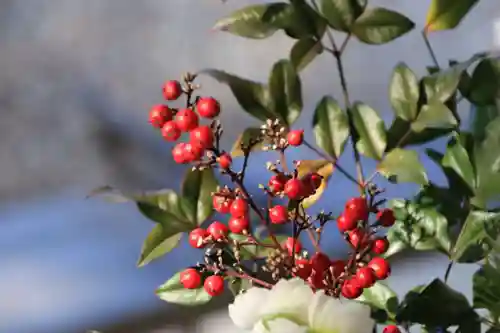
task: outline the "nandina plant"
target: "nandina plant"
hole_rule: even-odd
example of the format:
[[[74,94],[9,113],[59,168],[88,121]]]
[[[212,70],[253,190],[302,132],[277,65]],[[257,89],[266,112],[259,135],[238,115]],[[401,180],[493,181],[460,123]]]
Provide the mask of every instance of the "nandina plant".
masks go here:
[[[135,201],[140,211],[156,223],[144,244],[138,264],[143,266],[173,250],[185,235],[191,247],[202,250],[200,262],[189,264],[157,289],[158,296],[168,302],[187,305],[204,304],[229,289],[236,297],[228,311],[236,326],[257,332],[307,332],[336,333],[370,332],[376,324],[383,324],[385,333],[396,333],[418,324],[424,332],[480,332],[484,323],[492,333],[500,329],[500,272],[496,255],[500,216],[494,200],[500,193],[500,120],[498,116],[500,81],[500,61],[488,52],[475,54],[464,62],[451,61],[445,66],[440,65],[428,39],[430,32],[455,28],[478,0],[433,0],[421,35],[434,63],[420,78],[404,62],[395,66],[389,88],[389,97],[394,113],[393,121],[388,128],[375,110],[363,102],[352,101],[343,64],[343,53],[352,39],[371,45],[385,44],[412,31],[416,24],[397,11],[370,6],[367,0],[292,0],[288,2],[259,4],[244,8],[217,22],[215,28],[246,38],[263,39],[280,30],[296,41],[288,59],[280,60],[272,67],[268,84],[254,82],[220,70],[211,69],[185,75],[181,81],[169,80],[162,86],[166,104],[152,106],[148,120],[166,141],[174,143],[171,156],[176,163],[189,165],[180,192],[169,190],[119,196]],[[436,251],[449,257],[449,266],[443,269],[443,278],[433,278],[428,284],[415,287],[401,300],[383,281],[391,275],[390,257],[403,250]],[[318,103],[312,115],[312,132],[315,142],[306,141],[310,130],[294,126],[303,109],[300,74],[316,57],[323,54],[334,57],[342,89],[342,104],[331,96],[324,96]],[[230,149],[222,144],[223,126],[218,118],[224,108],[215,97],[203,96],[196,80],[201,75],[209,76],[229,86],[242,110],[261,122],[261,126],[246,129]],[[346,198],[341,214],[334,214],[332,207],[313,207],[329,184],[335,183],[333,172],[350,180],[360,193],[357,197]],[[446,284],[454,262],[480,265],[473,277],[473,303]],[[429,177],[414,146],[425,146],[440,137],[448,142],[443,152],[428,148],[424,151],[443,171],[448,183],[440,186]],[[324,252],[321,242],[329,224],[334,224],[333,232],[340,233],[351,249],[348,256]],[[415,183],[421,186],[415,197],[402,199],[386,198],[384,188],[399,183]],[[457,109],[459,103],[470,103],[475,111],[473,125],[467,130]],[[248,182],[246,175],[249,167],[268,173],[268,183],[259,185]],[[356,166],[354,171],[343,168],[338,161],[346,145],[350,146]],[[316,153],[318,160],[289,160],[289,151],[305,149]],[[252,163],[252,154],[266,154],[270,161],[265,165]],[[367,178],[362,161],[372,159],[378,163]],[[340,43],[333,37],[332,30],[344,34]],[[117,195],[117,191],[105,186],[100,192]],[[175,107],[167,102],[182,100],[184,105]],[[486,315],[477,313],[477,309],[486,310]],[[303,245],[305,238],[312,246]]]

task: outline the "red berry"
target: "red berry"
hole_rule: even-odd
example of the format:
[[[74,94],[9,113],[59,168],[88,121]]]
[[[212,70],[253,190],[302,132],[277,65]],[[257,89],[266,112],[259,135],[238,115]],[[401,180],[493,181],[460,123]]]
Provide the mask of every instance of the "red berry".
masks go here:
[[[390,274],[391,273],[391,269],[389,263],[383,258],[379,257],[375,257],[368,263],[368,267],[370,267],[374,272],[375,277],[379,280],[383,280],[387,278]]]
[[[192,268],[188,268],[180,273],[180,281],[184,288],[189,289],[196,289],[201,285],[201,281],[202,279],[200,274],[196,269]]]
[[[296,259],[295,261],[295,265],[296,271],[293,275],[299,277],[304,280],[308,279],[311,274],[312,270],[312,266],[309,261],[310,260],[304,259]]]
[[[200,116],[206,118],[210,118],[210,119],[214,118],[218,116],[220,112],[220,106],[219,102],[215,99],[211,97],[203,97],[198,100],[197,105],[197,110]]]
[[[372,245],[372,251],[377,254],[382,254],[386,252],[389,246],[389,244],[388,240],[385,237],[381,238],[375,239]]]
[[[226,237],[229,231],[227,226],[220,222],[216,221],[211,223],[207,229],[207,232],[212,236],[214,240],[218,240],[222,239]]]
[[[207,277],[204,283],[204,288],[207,293],[211,296],[217,296],[221,294],[224,290],[224,281],[223,277],[217,275],[214,275]]]
[[[194,129],[198,126],[199,120],[197,115],[193,110],[189,109],[180,109],[177,113],[175,117],[175,120],[178,127],[182,132],[186,132],[190,131]]]
[[[383,330],[383,333],[401,333],[400,329],[395,325],[390,325],[386,326]]]
[[[276,224],[282,224],[288,221],[288,213],[287,208],[281,205],[277,205],[269,209],[269,217],[271,221],[271,223]]]
[[[287,178],[283,175],[273,175],[270,179],[268,183],[268,186],[271,192],[276,194],[282,192],[284,188]]]
[[[203,147],[198,143],[200,142],[194,142],[192,141],[185,144],[184,148],[186,157],[188,161],[188,162],[192,162],[199,161],[203,155],[204,151]]]
[[[165,99],[168,100],[175,100],[179,98],[182,93],[182,88],[179,82],[175,80],[171,80],[164,83],[163,88],[163,94]]]
[[[300,199],[303,193],[303,186],[302,181],[296,178],[294,178],[289,180],[285,183],[284,190],[285,195],[286,195],[292,200],[296,200]]]
[[[311,263],[313,270],[319,272],[323,272],[327,270],[330,266],[331,262],[329,258],[326,254],[319,252],[318,252],[313,255],[311,259]]]
[[[151,109],[149,115],[149,121],[152,126],[156,128],[162,128],[164,124],[172,119],[172,113],[168,106],[164,105],[154,105]]]
[[[188,163],[188,159],[186,153],[186,143],[181,142],[177,144],[176,144],[172,150],[172,155],[175,162],[179,164],[183,164]]]
[[[174,121],[167,121],[163,126],[161,130],[161,133],[164,139],[171,142],[175,141],[179,139],[181,135],[181,132]]]
[[[296,239],[292,237],[288,237],[284,244],[284,245],[288,252],[290,256],[294,256],[292,255],[297,254],[302,250],[302,245],[299,239]]]
[[[287,135],[287,140],[290,145],[295,146],[299,146],[303,143],[303,139],[304,131],[302,130],[291,130]]]
[[[358,222],[350,217],[344,213],[337,218],[337,226],[339,230],[339,231],[344,232],[352,230],[356,228],[357,228]]]
[[[213,142],[214,138],[212,130],[209,126],[203,125],[193,129],[190,133],[190,140],[193,141],[199,142],[203,148],[210,148],[213,146]]]
[[[189,243],[192,247],[196,248],[200,248],[204,247],[204,239],[208,236],[208,232],[204,229],[200,228],[196,228],[189,233],[189,238],[188,236]]]
[[[368,239],[366,233],[361,229],[355,229],[348,232],[348,240],[355,249],[361,249],[365,247]]]
[[[222,214],[228,214],[230,211],[230,207],[233,201],[230,199],[221,196],[215,195],[214,195],[212,199],[213,206],[216,211]]]
[[[357,197],[355,198],[351,198],[346,204],[345,209],[345,213],[349,215],[351,219],[358,221],[360,220],[365,221],[368,219],[369,211],[367,203],[365,199],[361,197]]]
[[[249,228],[249,221],[248,217],[244,216],[245,217],[231,217],[229,220],[228,224],[229,230],[233,233],[237,234],[241,234]]]
[[[316,289],[322,289],[326,287],[325,278],[325,273],[324,271],[320,272],[313,269],[310,276],[308,280],[312,287]]]
[[[232,158],[229,154],[225,153],[223,153],[218,159],[220,167],[223,169],[229,169],[232,163]]]
[[[337,278],[345,271],[345,268],[347,264],[348,263],[342,260],[335,260],[331,262],[330,270],[331,268],[334,277]]]
[[[341,292],[342,296],[348,299],[355,299],[362,295],[363,289],[356,280],[351,278],[352,279],[345,280],[341,288]]]
[[[376,216],[380,224],[381,225],[385,227],[389,227],[395,224],[396,218],[395,218],[393,210],[388,208],[386,208],[379,211]]]
[[[230,212],[231,216],[235,217],[239,217],[246,216],[248,212],[248,204],[246,200],[241,198],[236,198],[232,203],[230,207]]]
[[[357,270],[356,275],[356,279],[359,284],[362,288],[368,288],[374,285],[376,278],[374,274],[374,271],[369,267],[362,267]]]

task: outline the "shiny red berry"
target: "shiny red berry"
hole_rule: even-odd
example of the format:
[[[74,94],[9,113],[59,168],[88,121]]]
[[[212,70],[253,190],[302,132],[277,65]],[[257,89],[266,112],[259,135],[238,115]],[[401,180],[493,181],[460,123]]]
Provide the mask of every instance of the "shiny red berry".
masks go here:
[[[239,217],[246,216],[248,212],[248,204],[246,200],[241,198],[236,198],[232,203],[230,207],[230,212],[231,216],[235,217]]]
[[[203,148],[210,148],[214,145],[213,144],[214,137],[212,129],[209,126],[203,125],[194,129],[189,133],[191,141],[195,141],[200,143]]]
[[[383,280],[387,278],[390,274],[391,273],[391,269],[389,263],[383,258],[379,257],[375,257],[368,263],[368,267],[370,267],[374,272],[375,277],[379,280]]]
[[[212,200],[213,206],[216,211],[222,214],[228,214],[230,211],[230,207],[233,201],[233,200],[221,196],[215,195],[212,198]]]
[[[182,285],[187,289],[197,289],[201,284],[202,279],[201,275],[196,269],[192,268],[189,268],[181,272],[179,278]]]
[[[374,274],[374,271],[369,267],[360,267],[356,272],[356,273],[355,277],[357,281],[362,288],[368,288],[374,285],[376,278]]]
[[[312,266],[309,261],[309,260],[301,258],[302,259],[296,259],[295,262],[295,267],[293,275],[299,277],[304,280],[308,279],[311,274],[312,270]]]
[[[341,292],[342,296],[348,299],[355,299],[362,295],[363,289],[356,280],[357,279],[350,278],[352,279],[345,280],[341,288]]]
[[[208,232],[205,229],[201,228],[197,228],[193,230],[189,233],[189,235],[188,240],[190,245],[195,248],[200,248],[204,247],[204,239],[208,236]]]
[[[171,142],[175,141],[179,139],[181,135],[181,132],[174,121],[167,121],[163,126],[161,130],[161,133],[164,139]]]
[[[296,200],[300,199],[303,193],[303,186],[302,181],[296,178],[294,178],[289,180],[285,183],[284,190],[285,195],[289,197],[288,198],[292,200]]]
[[[303,142],[304,131],[302,130],[291,130],[287,135],[287,139],[288,143],[292,146],[300,146]]]
[[[349,215],[350,218],[355,220],[358,221],[360,220],[365,221],[368,219],[369,211],[367,203],[365,198],[359,197],[355,197],[357,198],[352,198],[346,203],[345,210],[345,214]]]
[[[281,205],[277,205],[269,209],[269,216],[271,223],[276,224],[282,224],[288,221],[288,213],[287,208]]]
[[[294,256],[292,255],[297,254],[302,250],[302,245],[299,239],[294,238],[292,237],[288,237],[286,241],[284,242],[284,246],[287,250],[290,256]]]
[[[214,275],[207,277],[204,283],[204,288],[207,293],[211,296],[217,296],[223,293],[224,289],[224,281],[223,277],[217,275]]]
[[[248,217],[244,216],[242,217],[231,217],[229,220],[228,224],[229,230],[233,233],[237,234],[241,234],[249,228],[249,221]]]
[[[220,106],[219,102],[215,99],[211,97],[203,97],[198,100],[196,107],[198,112],[201,117],[208,118],[212,119],[218,116],[220,112]]]
[[[330,266],[331,262],[328,256],[325,254],[321,252],[316,252],[311,258],[311,263],[313,270],[314,270],[318,272],[323,272],[327,270]]]
[[[183,132],[188,132],[194,129],[198,126],[199,120],[197,115],[193,110],[189,109],[180,109],[177,113],[175,117],[175,121],[179,129]]]
[[[381,226],[388,227],[393,226],[396,220],[393,210],[388,208],[386,208],[379,211],[376,216]]]
[[[350,217],[344,213],[342,213],[337,219],[337,226],[339,230],[339,231],[344,232],[352,230],[356,228],[357,228],[358,222]]]
[[[383,333],[401,333],[401,330],[395,325],[390,325],[386,326],[383,330]]]
[[[166,105],[162,105],[158,104],[160,105],[154,105],[150,110],[149,117],[149,121],[152,126],[156,128],[162,128],[164,124],[172,119],[172,111]]]
[[[219,164],[222,169],[228,169],[231,167],[232,161],[232,156],[227,153],[223,153],[218,159]]]
[[[188,162],[192,162],[199,161],[203,155],[204,151],[204,149],[199,142],[195,141],[190,141],[184,146],[185,154],[188,161]]]
[[[182,93],[182,89],[181,85],[178,81],[174,80],[172,80],[164,83],[163,88],[163,94],[165,99],[170,101],[171,100],[175,100],[179,98]]]
[[[352,230],[347,233],[348,237],[348,240],[355,249],[361,249],[365,247],[367,242],[368,238],[365,232],[361,229],[356,229]]]
[[[188,159],[186,153],[186,143],[180,142],[173,147],[172,151],[172,155],[175,162],[179,164],[183,164],[188,163]]]
[[[207,229],[207,232],[212,236],[214,240],[218,240],[222,239],[226,237],[229,231],[228,227],[224,224],[220,222],[216,221],[211,223]]]
[[[372,251],[377,254],[382,254],[386,252],[389,246],[389,242],[388,242],[387,238],[383,237],[384,238],[379,238],[374,240],[372,244]]]
[[[284,188],[285,184],[287,180],[285,176],[283,175],[273,175],[270,179],[268,183],[269,190],[274,194],[282,192]]]

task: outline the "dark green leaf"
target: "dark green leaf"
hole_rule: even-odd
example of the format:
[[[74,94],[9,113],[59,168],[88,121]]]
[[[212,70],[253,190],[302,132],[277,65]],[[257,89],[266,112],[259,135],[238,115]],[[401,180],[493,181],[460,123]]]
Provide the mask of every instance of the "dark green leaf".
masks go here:
[[[484,106],[495,104],[496,99],[500,97],[500,59],[487,58],[482,60],[477,66],[474,71],[471,78],[470,85],[471,89],[468,95],[468,99],[477,105]]]
[[[291,14],[288,18],[281,20],[281,28],[284,29],[285,33],[292,38],[299,39],[306,37],[314,36],[318,40],[320,41],[326,29],[327,23],[325,19],[321,16],[304,0],[290,0]]]
[[[228,85],[239,104],[247,113],[262,121],[272,118],[273,120],[276,116],[271,112],[271,98],[268,89],[262,84],[241,78],[223,71],[212,69],[208,69],[200,72],[200,74],[205,74],[210,76],[220,82]]]
[[[477,145],[474,150],[474,161],[477,178],[476,179],[476,195],[485,202],[494,198],[500,194],[500,173],[497,168],[500,157],[500,118],[497,118],[489,123],[486,129],[485,139],[481,142],[477,142]]]
[[[415,119],[417,115],[419,96],[419,83],[417,78],[413,71],[404,63],[400,63],[396,67],[393,72],[389,90],[389,96],[393,109],[398,117],[405,120],[410,121]]]
[[[232,157],[237,157],[244,156],[244,152],[241,147],[247,147],[252,146],[251,151],[258,151],[262,149],[265,141],[261,134],[261,128],[246,128],[243,132],[236,140],[232,147],[231,154]]]
[[[417,133],[411,130],[411,122],[406,121],[400,118],[396,117],[393,122],[387,133],[388,140],[387,138],[388,143],[386,151],[389,151],[396,147],[404,147],[412,145],[417,145],[429,142],[446,135],[450,133],[453,130],[451,128],[445,129],[441,129],[429,128]]]
[[[320,9],[322,14],[327,20],[329,25],[334,29],[341,31],[348,32],[355,21],[363,12],[366,6],[366,0],[322,0],[320,5]]]
[[[382,161],[378,166],[377,169],[381,174],[397,183],[408,182],[412,182],[423,185],[428,183],[427,175],[424,168],[419,159],[417,152],[412,150],[404,150],[399,148],[395,148],[385,155]]]
[[[438,186],[432,183],[430,183],[422,188],[415,197],[415,201],[422,207],[426,207],[435,209],[440,213],[446,217],[449,227],[463,221],[464,217],[468,214],[466,207],[463,207],[463,194],[456,191],[454,187],[447,188]]]
[[[287,60],[279,60],[273,67],[269,80],[269,89],[272,97],[274,113],[280,116],[284,123],[290,127],[299,116],[302,109],[302,95],[300,78],[298,76],[293,65]]]
[[[313,128],[317,145],[332,157],[337,158],[342,154],[345,144],[345,143],[349,136],[349,127],[347,115],[342,110],[336,101],[332,97],[324,96],[316,107],[313,119]]]
[[[411,125],[411,129],[415,132],[421,132],[427,129],[446,129],[455,128],[458,123],[450,109],[442,103],[436,100],[435,100],[423,106],[415,121]]]
[[[383,310],[387,312],[389,318],[394,318],[399,304],[398,298],[395,292],[386,285],[381,282],[378,282],[373,286],[364,290],[363,293],[360,297],[355,300],[369,305],[372,307]]]
[[[488,310],[493,318],[500,318],[500,271],[499,267],[490,263],[486,263],[473,274],[473,306],[477,309],[484,309]]]
[[[201,171],[200,170],[188,171],[182,185],[182,199],[181,203],[185,214],[189,219],[193,225],[197,226],[202,224],[213,212],[212,202],[212,198],[211,194],[217,189],[217,182],[212,169],[206,169]]]
[[[387,144],[385,126],[383,121],[379,116],[376,111],[367,105],[362,103],[355,103],[352,108],[353,122],[359,137],[357,144],[357,148],[361,154],[374,159],[381,160]]]
[[[427,15],[425,31],[428,32],[452,29],[458,26],[459,24],[466,15],[479,0],[432,0],[431,4],[428,10]]]
[[[176,273],[174,276],[158,288],[156,291],[157,296],[161,299],[169,303],[184,305],[189,305],[191,306],[204,304],[209,302],[212,298],[203,288],[193,289],[185,289],[180,281],[180,273]]]
[[[361,16],[357,18],[352,27],[353,34],[361,41],[368,44],[382,44],[387,43],[407,33],[413,29],[415,25],[409,18],[397,12],[383,8],[373,8],[365,11]]]
[[[142,247],[140,257],[137,264],[140,267],[144,266],[152,261],[161,257],[175,248],[181,239],[182,233],[191,230],[188,228],[181,229],[183,228],[176,229],[176,227],[170,224],[169,225],[157,224],[153,228],[144,242]]]
[[[471,111],[473,114],[473,121],[471,126],[474,137],[478,142],[482,142],[484,140],[486,133],[486,129],[489,124],[496,118],[500,116],[499,107],[496,105],[492,105],[488,106],[478,107],[471,105]]]
[[[451,169],[456,172],[471,189],[475,189],[475,173],[470,159],[467,151],[456,138],[452,138],[449,142],[444,156],[442,160],[442,165]]]
[[[321,54],[323,51],[323,47],[321,43],[311,37],[307,37],[297,41],[292,48],[290,54],[290,59],[292,64],[297,72],[301,71],[315,59],[317,55]]]

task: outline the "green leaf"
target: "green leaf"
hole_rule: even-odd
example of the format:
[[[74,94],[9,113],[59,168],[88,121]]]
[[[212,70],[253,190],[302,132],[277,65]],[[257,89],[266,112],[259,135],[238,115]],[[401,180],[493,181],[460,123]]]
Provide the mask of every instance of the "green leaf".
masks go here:
[[[171,225],[156,224],[147,237],[143,244],[140,257],[137,263],[137,267],[142,267],[154,260],[163,256],[175,248],[178,244],[182,236],[182,233],[190,230],[189,228],[181,229],[177,229]]]
[[[327,19],[328,23],[333,29],[341,31],[348,32],[355,21],[363,12],[366,6],[366,0],[322,0],[320,4],[320,10],[322,15]]]
[[[409,18],[397,12],[383,8],[373,8],[365,11],[361,16],[357,18],[352,27],[353,34],[361,41],[368,44],[385,44],[407,33],[413,29],[415,25]]]
[[[374,308],[380,309],[386,311],[390,318],[394,318],[395,315],[398,308],[399,302],[397,295],[395,292],[382,282],[378,282],[373,286],[363,290],[363,294],[355,300],[368,305]]]
[[[241,147],[247,147],[252,146],[251,151],[257,151],[262,150],[265,142],[262,137],[260,128],[247,128],[238,137],[233,145],[231,152],[231,157],[239,157],[244,156],[244,152]]]
[[[238,295],[252,286],[250,281],[249,279],[245,279],[233,277],[231,277],[228,284],[230,290],[234,297]]]
[[[389,96],[393,110],[398,117],[405,120],[410,121],[416,118],[418,110],[418,104],[420,92],[419,91],[419,84],[418,79],[412,70],[404,63],[399,63],[393,71],[389,91]]]
[[[452,138],[449,142],[444,156],[442,161],[442,165],[451,169],[456,172],[471,189],[475,189],[475,172],[467,151],[456,138]]]
[[[500,156],[500,118],[495,118],[486,128],[485,139],[481,142],[476,142],[476,146],[474,149],[474,165],[476,172],[476,193],[477,197],[486,202],[495,198],[500,194],[500,173],[497,167]]]
[[[437,327],[446,328],[457,325],[461,325],[477,318],[477,316],[469,304],[466,297],[457,291],[452,289],[439,279],[435,279],[428,285],[409,292],[404,298],[397,315],[398,322],[408,322],[421,324],[430,327]]]
[[[136,201],[139,211],[150,220],[159,223],[172,223],[172,221],[177,221],[181,224],[189,224],[182,210],[179,197],[173,190],[162,190],[155,192],[146,192],[142,194],[134,195],[132,198]]]
[[[419,159],[417,152],[412,150],[406,150],[398,148],[395,148],[386,155],[378,166],[377,169],[380,173],[389,179],[393,180],[397,183],[408,182],[412,182],[423,185],[428,183],[427,175],[424,168]]]
[[[299,72],[309,65],[317,56],[323,52],[323,48],[322,43],[318,41],[311,37],[307,37],[297,41],[293,46],[290,52],[290,60],[296,71]]]
[[[297,39],[313,36],[318,40],[320,40],[324,34],[327,24],[326,20],[318,13],[304,0],[290,0],[291,5],[290,6],[291,15],[285,20],[281,20],[281,27],[289,37]]]
[[[415,132],[421,132],[427,129],[448,129],[455,128],[458,123],[450,109],[445,105],[438,101],[433,101],[423,106],[415,121],[411,125],[411,129]]]
[[[481,142],[485,139],[486,131],[487,126],[495,119],[500,116],[499,107],[496,105],[482,106],[478,107],[471,105],[472,111],[474,115],[473,120],[471,126],[471,130],[475,139],[479,142]]]
[[[488,310],[493,318],[500,318],[500,270],[498,266],[490,263],[486,263],[474,273],[472,281],[473,281],[473,307],[477,309],[484,309]]]
[[[317,145],[325,151],[329,155],[337,159],[342,154],[346,141],[349,136],[349,127],[347,115],[342,110],[336,101],[332,97],[325,96],[319,102],[316,107],[313,119],[313,129]]]
[[[355,103],[352,108],[353,122],[359,138],[357,142],[357,148],[361,154],[374,159],[381,160],[387,144],[385,126],[383,121],[379,116],[376,111],[367,105],[362,103]]]
[[[177,304],[182,305],[190,305],[190,306],[206,304],[210,301],[212,297],[202,288],[194,289],[185,289],[180,281],[180,271],[159,287],[156,291],[157,296],[161,299],[169,303]]]
[[[270,255],[275,251],[275,247],[265,247],[253,245],[243,245],[240,249],[240,254],[241,260],[247,260],[257,258],[264,258]],[[247,236],[236,234],[231,233],[229,236],[230,239],[235,240],[239,242],[247,242]],[[270,237],[257,237],[260,243],[267,245],[274,245],[274,243]],[[274,235],[280,244],[283,244],[289,236],[281,235]]]
[[[182,185],[182,199],[181,203],[185,214],[193,225],[197,226],[202,224],[213,213],[212,200],[212,193],[216,191],[217,186],[217,182],[212,169],[205,169],[201,171],[200,170],[188,171]]]
[[[448,232],[448,226],[447,219],[433,207],[427,207],[421,204],[407,200],[390,200],[390,206],[394,212],[397,220],[394,226],[389,229],[387,236],[390,246],[386,254],[387,257],[392,255],[406,248],[422,251],[437,250],[446,253],[450,251],[451,243]]]
[[[495,104],[496,100],[500,97],[500,59],[485,58],[481,61],[474,70],[470,82],[470,90],[467,98],[473,103],[480,106],[485,106]]]
[[[428,10],[427,14],[425,31],[428,32],[452,29],[458,26],[459,24],[466,15],[478,2],[478,0],[432,0],[431,4]]]
[[[299,165],[297,167],[298,177],[301,178],[313,172],[317,173],[323,177],[321,184],[316,190],[314,194],[306,198],[302,202],[302,206],[306,209],[312,206],[320,198],[324,191],[327,187],[328,181],[332,174],[334,170],[334,165],[330,161],[326,160],[301,160]]]
[[[199,74],[205,74],[224,84],[228,85],[239,104],[246,112],[257,119],[264,121],[268,119],[273,119],[277,116],[271,111],[271,98],[268,89],[262,84],[241,78],[223,71],[214,69],[208,69],[200,72]]]
[[[411,130],[411,122],[403,120],[403,119],[396,117],[387,132],[387,146],[386,151],[389,151],[396,147],[404,147],[412,145],[418,145],[432,141],[448,134],[453,130],[451,128],[445,129],[428,128],[420,132],[415,132]]]
[[[269,88],[273,103],[273,109],[275,114],[279,115],[286,125],[291,126],[299,116],[302,109],[302,95],[300,79],[296,72],[294,67],[289,60],[279,60],[273,67],[269,80]]]
[[[491,240],[495,238],[498,235],[492,234],[500,220],[500,213],[496,213],[483,211],[472,211],[468,215],[451,252],[451,259],[457,262],[466,263],[473,263],[482,260],[491,250]]]

